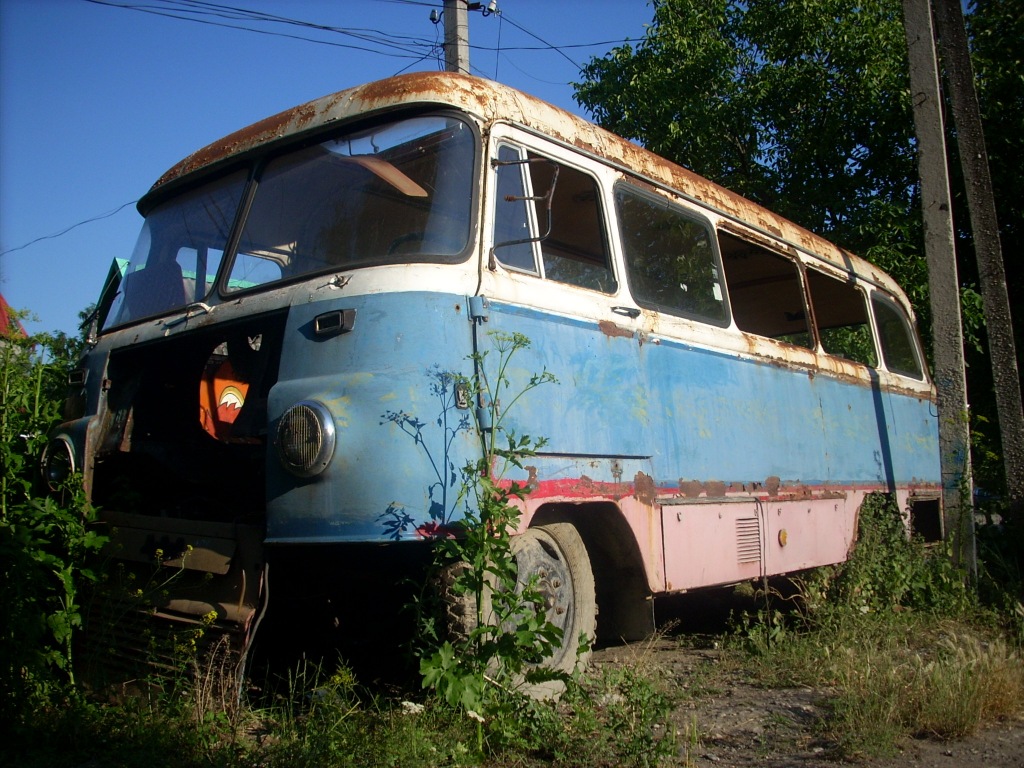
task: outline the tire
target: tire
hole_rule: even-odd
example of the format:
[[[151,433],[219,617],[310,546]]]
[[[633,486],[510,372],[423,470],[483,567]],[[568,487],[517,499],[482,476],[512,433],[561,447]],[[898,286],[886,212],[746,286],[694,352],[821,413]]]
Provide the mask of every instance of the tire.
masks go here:
[[[568,523],[557,523],[532,528],[512,538],[511,548],[517,563],[519,589],[536,576],[536,589],[545,600],[547,620],[562,629],[563,637],[561,646],[555,649],[550,657],[544,659],[540,664],[553,670],[570,674],[587,663],[590,653],[590,645],[595,637],[597,612],[594,578],[586,548],[575,527]],[[560,685],[549,690],[530,691],[535,695],[555,695],[560,692]],[[586,650],[578,655],[581,634],[587,637]]]
[[[546,619],[563,631],[562,644],[537,664],[568,675],[585,665],[590,655],[590,645],[595,637],[597,612],[594,579],[587,551],[575,527],[566,523],[557,523],[529,529],[511,538],[511,550],[517,565],[517,589],[522,589],[532,578],[537,577],[536,589],[544,600]],[[445,628],[448,639],[454,642],[466,639],[477,626],[477,609],[475,596],[456,593],[454,583],[468,566],[464,563],[454,563],[441,571],[438,586],[445,613]],[[523,686],[521,690],[536,698],[556,698],[564,691],[563,682],[557,680]],[[489,583],[483,592],[485,622],[492,615],[491,598],[493,583]],[[589,638],[584,650],[578,654],[581,634]]]
[[[477,601],[475,595],[468,593],[459,593],[455,588],[456,583],[469,566],[464,562],[456,562],[442,568],[438,580],[438,592],[443,609],[444,635],[447,640],[457,643],[467,640],[472,632],[478,625]],[[486,622],[491,614],[491,593],[493,578],[489,576],[482,595],[483,607],[481,612]]]

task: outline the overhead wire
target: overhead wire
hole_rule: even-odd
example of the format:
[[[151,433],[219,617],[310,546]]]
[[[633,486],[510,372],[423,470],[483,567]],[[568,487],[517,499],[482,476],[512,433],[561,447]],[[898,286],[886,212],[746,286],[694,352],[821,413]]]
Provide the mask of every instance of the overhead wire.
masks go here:
[[[443,46],[436,31],[434,40],[363,28],[347,28],[321,24],[264,12],[202,0],[153,0],[149,3],[119,2],[112,0],[84,0],[92,4],[135,11],[163,17],[266,35],[413,60],[395,74],[404,72],[433,56],[438,57],[438,65],[442,66]],[[559,54],[577,68],[582,69],[564,50],[608,45],[627,41],[623,40],[556,46],[499,11],[499,28],[496,46],[470,45],[471,49],[496,52],[494,79],[498,78],[498,66],[502,53],[514,51],[550,50]],[[256,23],[280,24],[349,37],[366,44],[359,45],[209,20],[213,18]],[[58,238],[81,226],[113,216],[138,200],[132,200],[111,211],[80,221],[58,232],[36,238],[19,246],[0,251],[1,256],[25,249],[41,241]],[[542,46],[521,46],[501,47],[501,24],[506,20],[518,30],[540,42]],[[394,4],[437,8],[437,3],[422,0],[377,0]],[[511,66],[523,71],[510,60]],[[471,67],[482,75],[481,70]]]
[[[136,11],[158,16],[218,27],[227,28],[330,46],[364,51],[397,58],[413,58],[422,57],[424,49],[429,49],[430,43],[424,39],[417,43],[415,38],[408,38],[411,42],[402,44],[391,42],[386,33],[380,32],[381,39],[361,37],[352,31],[341,28],[333,28],[290,20],[302,26],[354,37],[361,40],[396,50],[402,53],[394,53],[361,45],[351,44],[241,25],[213,21],[188,14],[197,12],[177,6],[167,0],[161,5],[156,6],[110,0],[84,0],[93,4]],[[262,18],[249,18],[250,21],[263,21],[279,23],[289,23],[263,14]],[[212,15],[206,12],[198,15]],[[427,50],[426,56],[432,52]]]
[[[227,18],[234,18],[281,23],[346,35],[390,46],[397,40],[404,40],[407,44],[422,45],[425,38],[399,35],[379,30],[356,28],[346,28],[320,24],[264,12],[222,5],[204,0],[159,0],[169,6],[175,2],[189,7],[210,9],[202,13]],[[223,13],[228,10],[232,13]]]
[[[0,257],[26,248],[39,242],[50,239],[55,239],[60,237],[83,225],[108,218],[112,217],[125,208],[138,202],[137,199],[125,203],[113,210],[81,221],[71,225],[60,231],[55,233],[38,237],[22,245],[0,251]]]
[[[374,29],[337,27],[203,0],[152,0],[157,5],[111,0],[84,0],[93,4],[136,11],[169,18],[263,34],[405,58],[416,58],[416,63],[435,54],[438,43],[427,38],[396,34]],[[351,37],[366,43],[396,50],[403,54],[391,54],[364,46],[334,42],[322,39],[206,20],[204,16],[231,20],[282,24]],[[542,44],[538,46],[505,46],[504,52],[517,51],[548,50],[558,53],[578,69],[580,65],[564,52],[568,49],[600,47],[625,42],[629,40],[609,40],[561,45],[554,45],[512,19],[507,19],[513,26]],[[436,7],[437,3],[417,0],[377,0],[382,2],[425,7]],[[482,51],[497,51],[496,47],[471,44],[470,49]],[[496,14],[501,21],[508,17],[500,11]]]
[[[542,43],[546,48],[556,52],[562,56],[579,70],[582,67],[564,52],[561,47],[555,46],[511,19],[508,19],[510,24],[524,33]]]

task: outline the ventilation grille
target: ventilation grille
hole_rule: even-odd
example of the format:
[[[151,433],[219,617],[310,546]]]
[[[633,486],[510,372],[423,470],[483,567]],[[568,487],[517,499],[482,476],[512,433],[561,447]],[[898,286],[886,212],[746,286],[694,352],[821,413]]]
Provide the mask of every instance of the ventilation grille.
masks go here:
[[[736,519],[737,550],[739,563],[758,563],[761,559],[761,545],[760,524],[757,518]]]

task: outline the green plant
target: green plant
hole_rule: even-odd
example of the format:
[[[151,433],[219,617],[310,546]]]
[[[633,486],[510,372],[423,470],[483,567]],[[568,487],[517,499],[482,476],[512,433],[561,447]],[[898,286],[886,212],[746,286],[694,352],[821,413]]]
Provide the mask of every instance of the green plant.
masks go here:
[[[478,749],[483,749],[484,724],[488,718],[521,705],[515,701],[523,686],[565,676],[544,668],[541,662],[563,642],[561,629],[547,619],[543,598],[536,589],[536,579],[520,580],[511,536],[519,526],[519,510],[515,503],[528,495],[528,485],[505,478],[510,467],[522,468],[522,461],[544,445],[545,439],[513,434],[506,424],[506,417],[517,401],[529,392],[556,379],[546,371],[530,376],[516,393],[510,392],[509,364],[516,353],[530,346],[527,338],[520,334],[490,333],[497,360],[488,374],[489,351],[480,352],[473,357],[476,374],[471,381],[459,382],[482,407],[476,427],[482,444],[481,458],[463,469],[464,485],[459,497],[464,508],[459,535],[439,540],[435,550],[438,581],[446,581],[451,591],[447,599],[461,604],[462,625],[420,660],[424,687],[435,689],[448,704],[460,706],[477,723]],[[429,620],[424,634],[438,638],[436,622]]]
[[[860,508],[857,543],[849,559],[842,565],[828,571],[827,583],[817,585],[824,588],[829,609],[844,608],[862,613],[881,612],[908,609],[933,611],[948,616],[962,615],[974,605],[974,598],[967,584],[965,573],[954,564],[945,546],[929,546],[919,539],[907,534],[907,521],[891,496],[874,494],[866,498]]]
[[[0,719],[18,719],[54,688],[75,683],[73,659],[74,636],[82,621],[80,594],[83,584],[97,580],[97,574],[85,564],[87,556],[101,548],[105,540],[93,527],[95,512],[86,502],[79,477],[73,477],[49,493],[41,481],[38,461],[50,430],[61,419],[61,401],[76,346],[62,335],[25,336],[17,333],[0,338],[0,551],[0,570],[5,587],[0,592]]]

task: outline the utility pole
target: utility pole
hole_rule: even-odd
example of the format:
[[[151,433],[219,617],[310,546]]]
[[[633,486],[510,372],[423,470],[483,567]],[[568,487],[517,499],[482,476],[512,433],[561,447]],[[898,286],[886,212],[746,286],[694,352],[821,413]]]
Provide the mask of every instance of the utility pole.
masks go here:
[[[444,9],[443,13],[444,23],[445,71],[469,74],[468,11],[468,6],[466,0],[444,0]]]
[[[960,298],[955,255],[951,200],[934,30],[929,0],[903,0],[904,24],[909,56],[911,94],[917,140],[926,256],[928,265],[934,360],[934,376],[937,392],[944,537],[952,543],[955,562],[965,568],[972,578],[976,575],[976,565],[972,500],[969,429]]]
[[[1024,415],[1009,300],[988,160],[960,0],[935,0],[935,15],[964,179],[984,310],[989,356],[991,362],[1007,490],[1012,515],[1024,514]]]

